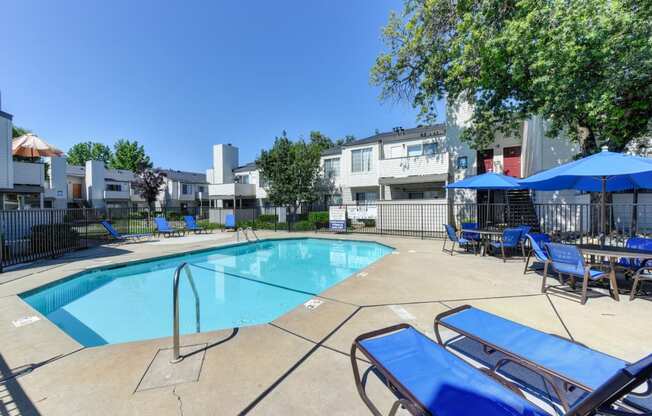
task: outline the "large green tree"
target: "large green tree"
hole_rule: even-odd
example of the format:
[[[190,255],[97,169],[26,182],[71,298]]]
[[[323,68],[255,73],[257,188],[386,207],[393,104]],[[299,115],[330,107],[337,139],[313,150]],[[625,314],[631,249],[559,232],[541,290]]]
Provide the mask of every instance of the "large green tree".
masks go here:
[[[533,115],[539,115],[550,121],[550,137],[563,132],[580,143],[584,154],[592,153],[605,143],[613,150],[621,151],[629,141],[646,134],[652,113],[652,2],[632,0],[467,0],[453,2],[449,0],[407,0],[402,14],[392,14],[383,34],[388,50],[378,57],[371,73],[372,82],[382,87],[382,98],[407,99],[420,110],[421,118],[430,121],[435,118],[435,102],[445,98],[453,105],[465,100],[474,106],[471,123],[461,136],[478,149],[493,142],[495,132],[514,133],[521,121]]]
[[[101,143],[89,141],[85,142],[74,144],[67,153],[67,162],[71,165],[84,165],[89,160],[101,161],[108,164],[112,157],[111,149],[107,146]]]
[[[12,138],[20,137],[21,136],[26,134],[31,133],[31,131],[27,129],[20,127],[16,126],[12,126]]]
[[[122,139],[116,142],[114,146],[114,152],[109,164],[109,168],[116,169],[130,170],[137,173],[152,168],[153,165],[150,160],[149,156],[145,153],[144,146],[139,145],[138,141],[133,141]]]
[[[258,168],[265,184],[265,188],[272,203],[279,206],[290,206],[293,214],[296,212],[297,206],[302,203],[314,202],[317,198],[320,167],[320,160],[321,146],[307,143],[301,140],[293,142],[287,136],[284,131],[282,136],[276,138],[274,145],[270,150],[263,150],[256,162]]]

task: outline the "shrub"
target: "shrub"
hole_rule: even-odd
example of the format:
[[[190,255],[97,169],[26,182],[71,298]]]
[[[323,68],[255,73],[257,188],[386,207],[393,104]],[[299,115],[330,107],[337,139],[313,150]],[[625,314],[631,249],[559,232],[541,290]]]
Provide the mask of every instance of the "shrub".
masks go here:
[[[41,224],[32,227],[31,240],[32,252],[39,253],[55,250],[70,248],[74,248],[79,245],[80,237],[78,232],[73,229],[69,224]]]
[[[360,219],[359,221],[363,223],[365,226],[366,227],[375,227],[376,223],[376,220],[374,219]]]
[[[314,224],[309,221],[305,220],[301,220],[293,224],[292,229],[294,231],[312,231],[314,228]]]
[[[329,221],[329,213],[326,211],[318,211],[314,212],[310,212],[308,216],[308,221],[313,224],[317,228],[328,227]]]
[[[168,212],[166,216],[169,221],[178,221],[182,220],[182,217],[181,213],[175,212]]]
[[[278,221],[278,216],[273,214],[263,214],[258,216],[257,221],[264,223],[274,223]]]
[[[201,220],[196,223],[201,227],[208,230],[223,229],[225,225],[216,223],[212,223],[207,220]]]

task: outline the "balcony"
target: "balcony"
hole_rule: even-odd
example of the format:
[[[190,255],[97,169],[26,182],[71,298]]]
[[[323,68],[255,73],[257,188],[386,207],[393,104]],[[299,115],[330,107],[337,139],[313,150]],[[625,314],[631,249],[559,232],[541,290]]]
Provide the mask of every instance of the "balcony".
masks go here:
[[[386,159],[380,160],[380,178],[403,178],[423,176],[440,175],[448,174],[449,170],[449,157],[448,153],[440,153],[432,155],[425,155]]]
[[[130,199],[135,202],[145,202],[145,200],[136,190],[132,189],[130,191]]]
[[[256,186],[253,184],[241,184],[231,183],[229,184],[209,184],[209,195],[214,198],[221,199],[227,199],[235,197],[245,197],[256,198]]]
[[[44,164],[38,163],[19,162],[15,161],[13,162],[14,170],[14,184],[21,185],[30,185],[43,186],[45,181],[45,175]]]
[[[122,188],[124,189],[119,191],[115,190],[105,190],[104,193],[104,199],[107,200],[129,200],[130,198],[130,192],[128,188],[126,189]]]

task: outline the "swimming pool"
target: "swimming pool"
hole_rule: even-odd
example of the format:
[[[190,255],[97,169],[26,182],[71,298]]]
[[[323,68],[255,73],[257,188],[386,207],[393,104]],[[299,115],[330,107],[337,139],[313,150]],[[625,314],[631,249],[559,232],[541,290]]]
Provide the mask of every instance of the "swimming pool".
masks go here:
[[[181,262],[188,262],[199,295],[201,332],[266,323],[271,321],[391,252],[393,248],[373,242],[308,238],[265,240],[259,242],[228,246],[177,256],[150,260],[140,263],[85,272],[64,280],[21,294],[21,298],[85,347],[170,336],[172,331],[172,283],[174,271]],[[179,287],[180,334],[196,332],[194,296],[187,279],[182,274]]]

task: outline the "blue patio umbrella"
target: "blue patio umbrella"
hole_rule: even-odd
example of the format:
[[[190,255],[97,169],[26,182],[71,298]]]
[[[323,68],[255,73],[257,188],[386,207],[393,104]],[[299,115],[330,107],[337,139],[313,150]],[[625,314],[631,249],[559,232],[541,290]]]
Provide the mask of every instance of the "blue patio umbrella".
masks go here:
[[[489,191],[489,205],[491,202],[491,190],[504,190],[523,189],[518,180],[512,177],[506,175],[490,172],[469,177],[451,184],[447,185],[447,189],[464,189],[487,190]],[[486,215],[488,219],[489,214],[489,209],[486,209]]]
[[[492,172],[488,172],[480,175],[472,176],[448,185],[447,188],[452,189],[465,189],[488,190],[502,190],[523,189],[518,180],[512,177]]]
[[[652,189],[652,159],[611,152],[604,148],[601,152],[554,168],[549,169],[519,181],[524,188],[539,190],[555,190],[572,189],[602,193],[601,220],[603,234],[605,230],[606,210],[606,192],[620,191],[634,189]]]

